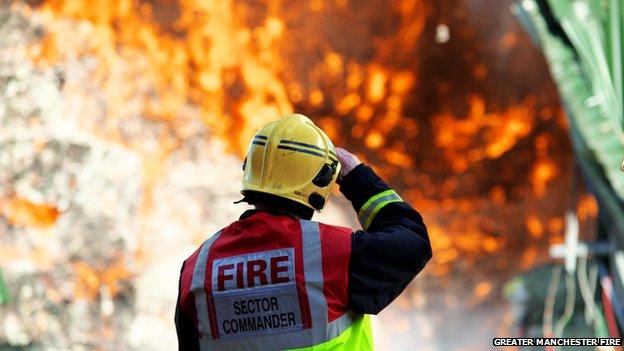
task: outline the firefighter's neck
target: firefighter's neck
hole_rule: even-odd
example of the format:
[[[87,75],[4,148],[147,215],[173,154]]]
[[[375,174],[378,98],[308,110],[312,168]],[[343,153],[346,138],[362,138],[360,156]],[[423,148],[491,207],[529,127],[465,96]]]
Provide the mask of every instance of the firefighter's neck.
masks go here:
[[[253,205],[254,209],[255,210],[262,211],[266,211],[272,213],[279,213],[288,215],[297,219],[301,219],[302,218],[307,219],[311,219],[312,215],[306,216],[305,216],[299,213],[296,212],[298,211],[293,211],[280,206],[273,206],[269,204],[259,203]],[[305,218],[308,217],[310,218]]]
[[[297,214],[280,207],[274,206],[272,206],[268,204],[259,203],[254,205],[254,209],[256,210],[263,211],[281,213],[286,213],[297,218],[301,217]]]

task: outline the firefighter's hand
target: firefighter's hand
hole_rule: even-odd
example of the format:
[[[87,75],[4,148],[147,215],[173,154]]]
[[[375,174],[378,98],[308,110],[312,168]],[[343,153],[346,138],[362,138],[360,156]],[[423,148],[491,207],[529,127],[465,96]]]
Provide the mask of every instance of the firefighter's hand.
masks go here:
[[[336,146],[335,150],[339,161],[340,161],[341,165],[340,178],[344,177],[361,163],[360,159],[355,155],[344,149]]]

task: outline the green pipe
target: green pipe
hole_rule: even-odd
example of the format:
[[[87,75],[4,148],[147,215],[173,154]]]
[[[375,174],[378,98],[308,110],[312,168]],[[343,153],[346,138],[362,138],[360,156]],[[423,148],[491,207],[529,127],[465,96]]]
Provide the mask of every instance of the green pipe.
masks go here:
[[[622,117],[623,111],[624,98],[623,91],[624,85],[622,73],[622,38],[621,34],[622,28],[622,17],[621,0],[610,0],[610,34],[609,38],[611,41],[611,50],[612,72],[615,91],[617,96],[618,108],[618,114],[620,115],[621,121],[620,127],[624,127],[624,117]]]
[[[0,270],[0,305],[8,303],[10,300],[10,296],[8,288],[3,278],[2,273]]]

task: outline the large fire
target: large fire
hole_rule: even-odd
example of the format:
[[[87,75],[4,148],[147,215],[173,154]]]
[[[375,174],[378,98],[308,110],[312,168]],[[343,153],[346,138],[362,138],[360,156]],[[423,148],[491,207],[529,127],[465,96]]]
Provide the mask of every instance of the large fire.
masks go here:
[[[563,210],[574,205],[571,192],[573,167],[561,111],[542,60],[507,14],[496,21],[480,14],[502,14],[511,1],[498,1],[476,5],[461,1],[385,0],[358,2],[351,0],[272,1],[130,0],[51,0],[15,2],[12,9],[41,24],[43,38],[27,44],[28,55],[40,70],[52,70],[61,65],[71,72],[74,62],[83,71],[67,73],[75,79],[58,79],[68,110],[63,112],[75,120],[82,130],[103,141],[118,144],[140,156],[140,199],[137,216],[160,216],[158,202],[169,200],[153,190],[166,179],[172,160],[197,158],[194,144],[198,137],[224,141],[225,149],[241,157],[251,134],[262,124],[294,110],[311,116],[337,144],[351,147],[393,183],[423,213],[430,230],[435,260],[429,274],[441,278],[428,286],[457,287],[466,282],[471,286],[470,306],[495,299],[501,280],[514,272],[547,260],[546,245],[562,240]],[[131,262],[114,256],[101,266],[79,260],[72,261],[77,296],[94,299],[105,290],[111,297],[119,293],[120,283],[158,258],[150,252],[149,226],[139,228]],[[64,210],[45,203],[35,203],[18,195],[0,199],[0,216],[15,225],[50,227]],[[190,208],[186,212],[164,213],[180,223],[194,222],[192,215],[205,210]],[[579,210],[586,220],[596,215],[594,200],[583,196]],[[424,303],[417,288],[405,296],[407,306],[421,308]],[[442,297],[445,305],[453,308],[464,297],[450,292]],[[187,226],[198,243],[204,238],[203,226]],[[470,278],[452,279],[457,272],[475,272]],[[410,321],[400,320],[397,330],[410,330]],[[221,177],[207,172],[204,177]]]
[[[269,16],[252,29],[241,22],[239,14],[253,11],[241,4],[237,6],[230,1],[207,2],[203,1],[157,2],[117,1],[51,1],[41,4],[39,9],[46,18],[48,35],[42,45],[32,49],[35,56],[49,64],[68,59],[68,55],[83,57],[87,55],[97,57],[99,62],[91,74],[98,85],[105,89],[109,120],[104,126],[98,126],[99,133],[106,138],[123,141],[122,125],[133,113],[162,122],[167,129],[168,144],[175,144],[175,139],[184,138],[183,125],[178,121],[190,103],[200,111],[197,115],[218,135],[230,141],[230,147],[240,154],[246,146],[248,137],[266,122],[294,109],[286,89],[278,74],[280,60],[273,44],[282,35],[284,24],[282,19]],[[84,34],[77,39],[72,30],[59,19],[82,20]],[[127,108],[126,102],[139,93],[144,100],[138,111]]]

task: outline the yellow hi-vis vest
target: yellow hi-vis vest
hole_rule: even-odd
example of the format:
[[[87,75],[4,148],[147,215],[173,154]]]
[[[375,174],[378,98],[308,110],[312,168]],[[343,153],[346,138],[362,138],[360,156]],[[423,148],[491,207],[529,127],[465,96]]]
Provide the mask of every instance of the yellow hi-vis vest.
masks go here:
[[[351,230],[290,217],[258,212],[225,228],[210,238],[187,260],[182,273],[180,303],[187,314],[196,316],[200,350],[373,350],[373,340],[369,316],[356,314],[348,309],[348,268],[351,250]]]

